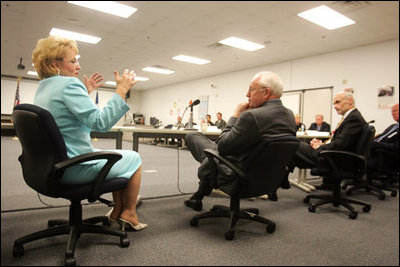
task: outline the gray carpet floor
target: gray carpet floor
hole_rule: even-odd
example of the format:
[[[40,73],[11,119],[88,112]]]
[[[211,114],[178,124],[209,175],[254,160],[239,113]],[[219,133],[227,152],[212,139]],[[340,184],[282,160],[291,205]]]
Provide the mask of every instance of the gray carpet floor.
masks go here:
[[[399,197],[388,197],[383,201],[364,193],[354,193],[352,197],[372,204],[372,210],[367,213],[363,212],[360,206],[354,205],[359,213],[356,221],[348,218],[346,209],[325,205],[317,209],[316,213],[310,213],[303,201],[306,193],[292,186],[289,190],[278,190],[278,202],[258,199],[254,201],[241,200],[241,208],[254,207],[259,208],[260,215],[268,218],[276,223],[276,231],[270,234],[265,231],[265,226],[255,222],[239,221],[234,241],[225,241],[224,234],[230,224],[228,218],[213,218],[201,220],[198,226],[192,227],[189,223],[191,217],[197,213],[183,205],[183,200],[196,189],[197,183],[196,173],[198,165],[187,150],[179,150],[179,173],[177,169],[178,163],[178,150],[174,149],[140,144],[139,150],[143,160],[143,179],[140,193],[144,199],[138,210],[139,219],[150,226],[142,231],[127,233],[131,243],[128,248],[119,248],[119,238],[90,234],[81,234],[75,253],[77,265],[85,266],[112,265],[130,266],[135,265],[163,266],[174,265],[223,265],[314,266],[399,266]],[[63,265],[67,236],[57,236],[25,244],[25,256],[14,258],[12,254],[13,243],[15,239],[46,227],[48,219],[68,218],[68,202],[42,197],[42,201],[59,208],[47,208],[39,201],[36,193],[24,184],[17,158],[21,151],[18,141],[11,141],[10,137],[1,137],[1,265],[7,266],[56,265]],[[102,204],[83,205],[83,218],[104,214],[110,209]],[[204,210],[208,210],[215,204],[229,205],[229,198],[212,195],[204,199]],[[100,139],[95,146],[101,148],[113,148],[115,141]],[[123,149],[131,149],[131,143],[123,141]],[[317,178],[309,183],[320,183]]]

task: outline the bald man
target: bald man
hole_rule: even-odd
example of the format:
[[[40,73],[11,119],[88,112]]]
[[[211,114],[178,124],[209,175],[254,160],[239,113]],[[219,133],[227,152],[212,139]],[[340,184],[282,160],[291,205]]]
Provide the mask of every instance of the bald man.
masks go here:
[[[323,150],[335,150],[355,152],[357,141],[360,137],[364,128],[368,125],[360,112],[355,107],[355,103],[353,94],[349,92],[341,91],[334,97],[333,104],[335,109],[339,115],[343,115],[336,129],[332,132],[333,136],[328,142],[324,143],[319,139],[314,139],[308,144],[304,142],[300,142],[299,148],[292,159],[289,165],[289,169],[292,173],[295,166],[304,169],[316,167],[318,162],[318,153]],[[330,187],[324,182],[320,189],[330,189]]]

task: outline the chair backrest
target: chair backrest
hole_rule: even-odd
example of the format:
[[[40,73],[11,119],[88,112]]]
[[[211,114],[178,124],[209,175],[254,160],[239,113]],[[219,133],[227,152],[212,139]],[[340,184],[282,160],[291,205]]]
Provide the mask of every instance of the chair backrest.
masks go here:
[[[364,128],[360,137],[356,145],[355,153],[356,153],[366,158],[368,158],[370,154],[370,150],[371,146],[375,133],[375,127],[371,125],[369,125]]]
[[[246,174],[246,178],[241,180],[239,196],[242,197],[251,197],[273,192],[282,185],[283,178],[285,174],[285,168],[295,152],[298,150],[300,140],[293,136],[282,136],[265,139],[245,161],[243,165],[243,169]]]
[[[58,189],[59,187],[58,181],[54,178],[54,164],[64,160],[68,159],[66,146],[63,138],[53,117],[50,112],[35,105],[27,104],[21,104],[14,107],[12,115],[14,127],[22,147],[22,153],[19,159],[22,167],[24,180],[32,188],[42,194],[52,197],[59,197]]]

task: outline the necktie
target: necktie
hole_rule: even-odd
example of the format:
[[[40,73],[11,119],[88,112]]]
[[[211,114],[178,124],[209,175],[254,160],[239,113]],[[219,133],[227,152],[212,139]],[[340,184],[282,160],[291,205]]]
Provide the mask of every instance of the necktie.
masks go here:
[[[332,137],[322,143],[325,144],[330,143],[333,137],[336,130],[340,125],[343,121],[344,120],[344,116],[342,116],[341,120],[339,122],[336,127],[334,131],[332,131]]]
[[[398,122],[397,124],[394,124],[388,132],[387,130],[387,133],[381,136],[374,140],[377,142],[380,142],[381,141],[388,136],[394,132],[398,130],[399,126]]]

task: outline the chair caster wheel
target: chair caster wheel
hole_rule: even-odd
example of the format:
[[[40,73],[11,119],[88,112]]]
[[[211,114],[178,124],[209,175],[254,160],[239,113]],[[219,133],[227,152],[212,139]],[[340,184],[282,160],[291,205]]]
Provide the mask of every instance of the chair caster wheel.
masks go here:
[[[272,225],[268,225],[266,228],[266,231],[269,233],[273,233],[274,232],[276,228],[276,224],[270,224]]]
[[[364,213],[365,212],[369,212],[371,209],[371,205],[369,205],[364,207],[363,208]]]
[[[397,191],[393,191],[392,193],[391,191],[391,196],[394,197],[398,196],[397,195]]]
[[[316,208],[316,207],[312,205],[313,206],[309,206],[308,208],[309,212],[315,212]]]
[[[358,214],[357,212],[352,212],[349,214],[349,218],[352,219],[356,219]]]
[[[66,257],[65,260],[65,266],[76,266],[76,259],[73,257]]]
[[[199,224],[199,220],[195,218],[192,218],[190,221],[190,225],[193,226],[197,226]]]
[[[225,232],[225,239],[228,240],[233,240],[234,238],[235,232],[233,231],[229,231]]]
[[[22,245],[18,245],[14,244],[13,251],[13,256],[16,257],[20,257],[24,255],[24,247]]]
[[[125,248],[130,246],[130,240],[126,237],[121,237],[120,240],[120,247]]]
[[[310,199],[309,197],[305,197],[303,200],[303,203],[307,203],[305,204],[309,203]]]

